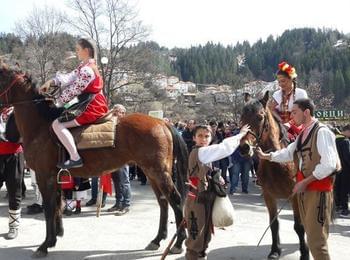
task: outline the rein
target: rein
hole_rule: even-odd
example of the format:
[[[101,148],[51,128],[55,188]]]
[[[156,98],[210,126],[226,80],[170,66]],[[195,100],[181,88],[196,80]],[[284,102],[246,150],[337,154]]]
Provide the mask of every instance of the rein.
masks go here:
[[[277,212],[273,219],[272,219],[262,235],[257,245],[258,248],[263,238],[268,230],[269,229],[270,229],[272,225],[277,218],[284,207],[290,202],[292,198],[295,194],[296,193],[292,193],[284,202]]]
[[[35,103],[44,101],[48,101],[48,99],[46,98],[37,98],[39,99],[26,100],[10,103],[2,103],[1,102],[0,107],[5,107],[10,106],[23,104],[30,103]]]
[[[264,120],[262,128],[258,135],[252,131],[250,130],[249,129],[248,133],[255,137],[257,146],[259,146],[262,136],[262,135],[265,130],[267,125],[267,121],[266,116],[264,116]]]
[[[26,100],[10,103],[2,103],[1,102],[0,107],[4,107],[18,105],[32,103],[40,102],[44,101],[48,101],[50,99],[44,98],[36,98],[34,99]]]

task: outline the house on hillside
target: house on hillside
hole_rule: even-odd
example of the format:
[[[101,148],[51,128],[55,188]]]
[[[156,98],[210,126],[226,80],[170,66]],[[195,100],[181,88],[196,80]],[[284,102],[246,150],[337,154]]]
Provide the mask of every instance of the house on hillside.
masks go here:
[[[192,82],[186,82],[180,81],[178,77],[174,76],[167,77],[165,76],[158,76],[157,78],[153,80],[153,84],[160,89],[164,89],[166,92],[167,97],[168,97],[173,100],[174,100],[179,96],[190,91],[194,92],[195,90],[196,92],[196,84]]]
[[[247,82],[241,90],[241,94],[243,95],[243,93],[249,93],[254,98],[259,98],[263,96],[266,91],[270,91],[270,93],[272,93],[279,89],[278,83],[277,80],[272,82],[268,82],[260,80],[256,80],[258,81]]]
[[[170,83],[166,88],[166,92],[168,97],[172,99],[176,99],[177,97],[181,95],[189,92],[189,89],[195,89],[195,84],[191,82],[187,82],[179,81],[174,84],[170,85]]]
[[[350,46],[347,41],[348,40],[343,39],[339,39],[333,46],[334,48],[339,49],[344,49],[348,47],[350,47]]]
[[[230,91],[219,91],[212,94],[214,99],[214,102],[218,104],[228,104],[233,102],[233,93]]]
[[[196,105],[196,93],[183,93],[179,98],[179,104],[183,105],[187,105],[189,107],[195,107]]]

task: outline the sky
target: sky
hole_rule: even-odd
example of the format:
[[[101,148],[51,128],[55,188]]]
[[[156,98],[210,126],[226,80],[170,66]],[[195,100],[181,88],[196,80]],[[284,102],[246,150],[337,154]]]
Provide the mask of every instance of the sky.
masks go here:
[[[245,40],[253,43],[260,39],[265,40],[269,35],[280,36],[285,30],[304,27],[336,29],[344,33],[350,33],[350,22],[349,18],[350,0],[290,0],[286,1],[280,0],[129,0],[138,12],[138,17],[150,30],[149,40],[153,40],[168,48],[179,47],[187,48],[191,46],[203,45],[210,41],[227,45],[234,45]],[[65,8],[65,0],[1,0],[0,17],[0,32],[14,32],[15,22],[25,17],[33,9],[33,5],[39,7],[45,5],[54,6],[61,9]]]

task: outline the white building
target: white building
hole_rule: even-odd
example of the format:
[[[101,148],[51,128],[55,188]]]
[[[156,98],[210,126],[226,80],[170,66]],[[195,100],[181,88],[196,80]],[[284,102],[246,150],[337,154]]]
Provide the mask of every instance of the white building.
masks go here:
[[[245,87],[241,89],[243,96],[243,93],[247,93],[251,94],[252,97],[257,98],[261,98],[264,94],[266,91],[270,91],[270,93],[272,93],[277,90],[279,89],[278,83],[277,80],[276,80],[272,82],[267,82],[260,80],[256,80],[258,81],[253,81],[245,84],[244,86]]]

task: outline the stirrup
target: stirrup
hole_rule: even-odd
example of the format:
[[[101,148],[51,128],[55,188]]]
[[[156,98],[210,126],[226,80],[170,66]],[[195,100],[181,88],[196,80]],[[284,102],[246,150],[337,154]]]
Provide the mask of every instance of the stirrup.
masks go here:
[[[57,174],[57,184],[68,184],[72,182],[73,180],[69,170],[67,169],[60,169]],[[69,178],[64,178],[67,177]]]

